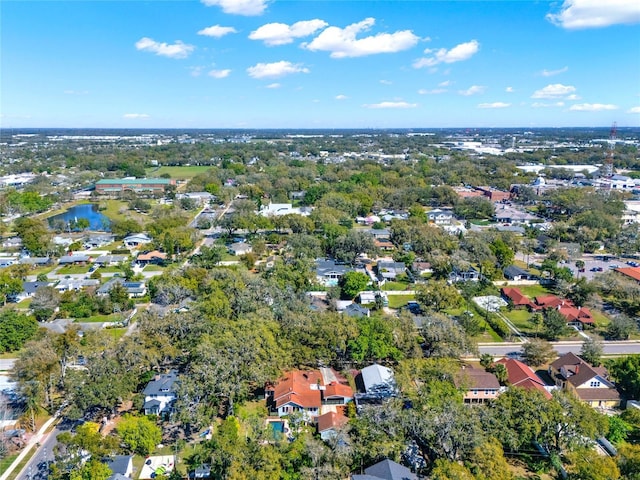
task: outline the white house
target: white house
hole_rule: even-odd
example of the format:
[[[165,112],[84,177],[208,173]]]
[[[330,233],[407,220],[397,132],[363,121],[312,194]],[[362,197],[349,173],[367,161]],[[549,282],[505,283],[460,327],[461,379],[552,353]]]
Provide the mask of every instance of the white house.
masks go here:
[[[453,218],[453,214],[451,210],[438,209],[434,209],[427,212],[427,216],[429,221],[437,225],[449,225]]]
[[[152,242],[152,238],[147,235],[148,234],[142,233],[137,234],[133,234],[126,237],[123,240],[124,245],[128,248],[131,248],[150,243]]]
[[[145,397],[144,408],[145,415],[156,415],[167,414],[171,412],[175,401],[177,397],[176,393],[177,379],[178,381],[177,372],[173,371],[166,374],[161,374],[157,375],[148,383],[143,392]]]
[[[311,208],[307,207],[293,207],[293,205],[288,203],[271,203],[261,207],[258,213],[263,216],[267,217],[272,216],[281,216],[291,214],[296,214],[304,216],[308,216],[311,212]]]

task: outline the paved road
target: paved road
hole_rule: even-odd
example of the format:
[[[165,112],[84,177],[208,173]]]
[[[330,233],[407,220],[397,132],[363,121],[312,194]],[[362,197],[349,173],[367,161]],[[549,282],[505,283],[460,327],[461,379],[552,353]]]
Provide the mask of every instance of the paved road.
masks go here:
[[[17,359],[0,359],[0,371],[8,371],[12,369],[16,360]]]
[[[604,342],[603,349],[604,355],[615,355],[640,354],[640,341],[629,341],[627,342]],[[496,343],[492,344],[480,344],[478,347],[480,354],[487,353],[496,356],[505,356],[512,352],[521,352],[522,343]],[[582,347],[582,342],[551,342],[557,353],[561,355],[570,352],[578,354]]]
[[[36,449],[35,453],[27,463],[20,473],[16,476],[16,480],[47,480],[48,476],[48,465],[55,460],[54,455],[54,448],[57,443],[57,435],[62,432],[56,427],[44,436],[40,443],[40,447]]]

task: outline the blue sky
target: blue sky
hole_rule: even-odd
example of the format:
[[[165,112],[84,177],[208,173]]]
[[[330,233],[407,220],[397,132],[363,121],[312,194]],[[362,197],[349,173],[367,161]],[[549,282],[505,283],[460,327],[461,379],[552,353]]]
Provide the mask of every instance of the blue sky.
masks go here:
[[[610,126],[615,120],[621,126],[640,126],[640,2],[633,0],[495,1],[317,1],[275,0],[31,1],[3,0],[0,4],[0,126],[7,127],[258,128],[389,128]]]

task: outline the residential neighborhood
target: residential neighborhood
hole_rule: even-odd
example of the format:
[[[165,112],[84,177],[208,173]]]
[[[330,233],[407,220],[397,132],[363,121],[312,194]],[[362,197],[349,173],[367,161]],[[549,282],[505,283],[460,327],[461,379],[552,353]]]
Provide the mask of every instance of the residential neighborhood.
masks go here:
[[[579,475],[581,458],[597,458],[623,476],[637,453],[640,419],[633,402],[640,401],[640,334],[638,327],[640,288],[640,234],[632,213],[640,191],[632,175],[624,181],[597,168],[523,170],[528,142],[514,158],[506,151],[516,134],[484,132],[485,140],[505,143],[505,153],[492,155],[449,147],[466,137],[464,132],[445,132],[434,138],[405,135],[280,138],[279,142],[225,138],[216,143],[205,136],[156,138],[159,142],[195,156],[194,144],[208,152],[207,164],[173,164],[155,147],[124,140],[107,148],[119,155],[139,151],[136,174],[75,175],[65,198],[47,186],[54,177],[63,183],[74,166],[52,166],[43,187],[35,178],[0,189],[3,239],[0,255],[0,343],[11,366],[6,370],[8,416],[4,446],[15,478],[70,480],[79,471],[87,478],[275,478],[397,479],[488,478],[488,454],[507,479]],[[556,147],[575,168],[602,145],[586,135],[580,144]],[[371,146],[392,151],[389,141],[406,145],[407,157],[378,157]],[[640,169],[630,147],[615,155],[630,173]],[[51,138],[31,137],[27,145],[47,151]],[[332,142],[361,151],[344,154],[323,149]],[[22,159],[26,152],[11,138],[8,156]],[[639,139],[630,131],[625,137],[635,149]],[[230,146],[247,155],[227,157]],[[31,181],[38,185],[37,202],[32,198]],[[540,150],[550,141],[539,132]],[[80,160],[93,165],[93,153]]]

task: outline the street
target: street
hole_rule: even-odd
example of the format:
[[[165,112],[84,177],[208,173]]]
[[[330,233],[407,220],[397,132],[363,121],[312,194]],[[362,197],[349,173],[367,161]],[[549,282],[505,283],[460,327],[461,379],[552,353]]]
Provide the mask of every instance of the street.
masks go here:
[[[621,341],[619,342],[603,342],[603,352],[604,356],[611,355],[640,354],[640,341]],[[515,352],[521,352],[522,343],[518,342],[512,342],[510,343],[503,343],[481,344],[478,347],[480,354],[487,353],[496,356],[505,356],[510,353]],[[582,347],[582,342],[577,341],[571,342],[552,342],[555,351],[560,355],[570,352],[579,354]]]

